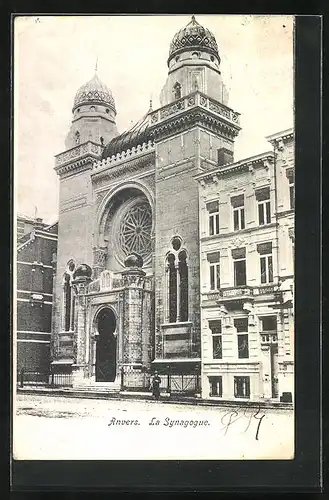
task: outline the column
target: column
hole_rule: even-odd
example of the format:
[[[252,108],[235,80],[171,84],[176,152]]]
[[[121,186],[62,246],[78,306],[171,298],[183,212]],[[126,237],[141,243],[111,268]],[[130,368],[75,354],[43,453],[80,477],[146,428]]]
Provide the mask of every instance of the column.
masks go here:
[[[88,334],[86,320],[86,296],[88,289],[88,285],[91,280],[90,278],[83,276],[72,281],[73,288],[76,296],[76,318],[73,349],[75,362],[73,366],[73,384],[74,386],[84,382],[85,375],[84,371],[86,364],[86,335]]]
[[[100,274],[105,268],[106,261],[107,255],[107,248],[105,247],[100,247],[98,248],[94,248],[94,256],[93,275],[93,279],[95,280],[99,278]]]

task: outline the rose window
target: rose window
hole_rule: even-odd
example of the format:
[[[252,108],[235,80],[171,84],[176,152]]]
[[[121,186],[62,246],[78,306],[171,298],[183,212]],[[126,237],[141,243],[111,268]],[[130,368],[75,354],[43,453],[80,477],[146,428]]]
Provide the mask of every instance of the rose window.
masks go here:
[[[120,222],[119,233],[119,243],[122,250],[126,255],[135,252],[142,256],[143,258],[148,257],[151,252],[152,246],[151,240],[152,220],[152,214],[150,205],[146,202],[142,201],[143,202],[138,202],[128,209],[122,217]]]

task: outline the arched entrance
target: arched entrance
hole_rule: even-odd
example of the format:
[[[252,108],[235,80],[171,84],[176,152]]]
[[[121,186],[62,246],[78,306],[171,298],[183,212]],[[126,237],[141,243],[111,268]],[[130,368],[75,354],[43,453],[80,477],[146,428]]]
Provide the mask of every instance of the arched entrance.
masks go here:
[[[116,318],[112,309],[106,308],[101,310],[97,317],[97,328],[99,335],[96,344],[96,365],[95,370],[96,382],[114,382],[116,377],[116,349],[117,345],[116,338],[114,334],[116,327]]]

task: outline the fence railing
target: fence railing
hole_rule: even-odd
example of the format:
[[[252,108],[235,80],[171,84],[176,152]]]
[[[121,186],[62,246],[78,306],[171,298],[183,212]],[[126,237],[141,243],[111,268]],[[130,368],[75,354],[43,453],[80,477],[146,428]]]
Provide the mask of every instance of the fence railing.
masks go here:
[[[73,382],[72,373],[52,373],[50,377],[50,383],[51,387],[71,387],[73,386]]]
[[[160,392],[168,393],[173,395],[177,394],[193,395],[201,393],[201,379],[199,373],[186,374],[174,373],[160,373],[161,382],[160,387]],[[153,375],[144,373],[139,378],[139,383],[134,382],[129,375],[121,371],[121,390],[132,391],[130,390],[151,392],[150,385]]]
[[[42,372],[25,370],[21,370],[17,372],[17,382],[20,387],[23,387],[27,385],[48,385],[49,383],[49,372]]]

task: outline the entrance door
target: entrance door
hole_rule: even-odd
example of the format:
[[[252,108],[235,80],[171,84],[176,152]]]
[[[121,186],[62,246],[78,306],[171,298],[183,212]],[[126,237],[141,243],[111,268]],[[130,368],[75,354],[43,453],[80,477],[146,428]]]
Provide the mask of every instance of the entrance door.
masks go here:
[[[112,309],[104,309],[98,314],[97,325],[99,334],[96,346],[96,382],[113,382],[116,377],[116,338],[114,334],[116,327],[116,319]]]
[[[270,349],[271,361],[271,378],[272,394],[272,398],[277,398],[279,394],[278,387],[278,346],[276,345],[272,345]]]

